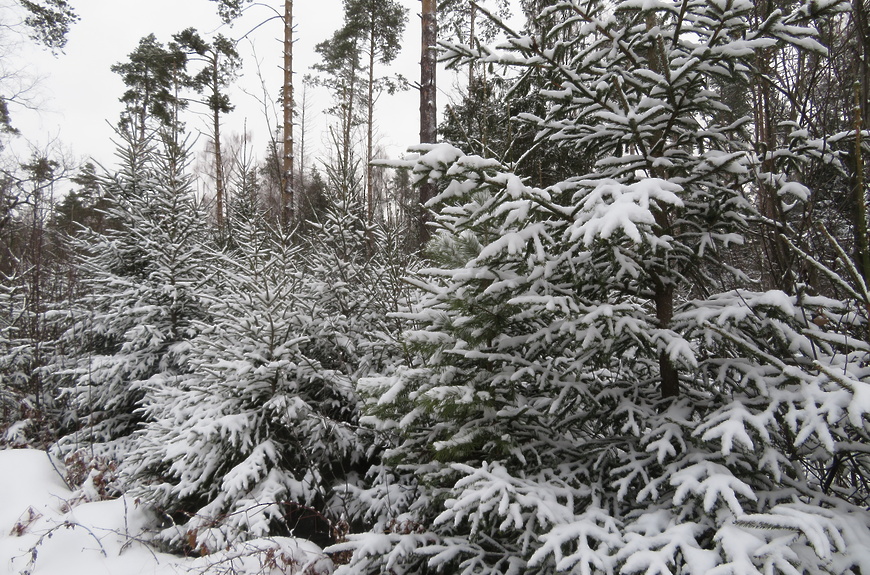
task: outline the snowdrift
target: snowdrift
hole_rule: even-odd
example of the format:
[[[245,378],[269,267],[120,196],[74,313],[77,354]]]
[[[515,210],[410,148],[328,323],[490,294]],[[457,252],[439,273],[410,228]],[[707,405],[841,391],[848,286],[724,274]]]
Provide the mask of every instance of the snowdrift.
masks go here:
[[[237,547],[204,557],[181,557],[159,552],[148,544],[148,529],[157,519],[127,497],[106,501],[75,503],[76,495],[64,482],[62,470],[45,452],[33,450],[0,450],[0,572],[33,575],[164,575],[190,573],[208,575],[222,573],[277,575],[303,573],[314,575],[332,572],[332,564],[319,547],[307,541],[281,537],[254,540]]]

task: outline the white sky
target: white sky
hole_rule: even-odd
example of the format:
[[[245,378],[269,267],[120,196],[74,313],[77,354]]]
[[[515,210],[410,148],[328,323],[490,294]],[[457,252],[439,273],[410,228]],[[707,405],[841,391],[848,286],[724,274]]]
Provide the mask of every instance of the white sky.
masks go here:
[[[171,34],[192,26],[205,35],[216,31],[236,39],[275,13],[266,6],[254,6],[233,27],[221,26],[215,3],[208,0],[74,0],[73,4],[81,19],[71,30],[64,54],[54,57],[44,50],[25,48],[22,57],[28,69],[42,77],[39,86],[40,104],[38,113],[11,106],[12,122],[24,135],[12,146],[24,157],[30,144],[43,148],[47,142],[55,141],[81,159],[92,157],[108,168],[114,161],[112,125],[116,123],[122,107],[118,101],[125,88],[118,75],[110,71],[111,65],[124,61],[143,36],[153,32],[163,42],[169,41]],[[281,22],[276,19],[257,29],[239,48],[246,64],[232,97],[237,109],[225,117],[225,134],[240,133],[245,125],[253,137],[255,152],[262,157],[270,130],[264,117],[262,104],[241,90],[263,95],[255,63],[258,59],[272,99],[276,99],[281,81]],[[294,51],[295,93],[298,107],[302,100],[302,78],[316,60],[314,45],[330,37],[343,21],[341,0],[295,0],[296,41]],[[394,156],[418,140],[418,92],[411,90],[396,96],[384,95],[378,103],[377,118],[380,144]],[[419,78],[419,0],[401,0],[410,12],[403,50],[389,72],[401,72],[414,82]],[[313,118],[305,147],[319,146],[321,155],[327,116],[322,112],[329,104],[329,95],[324,92],[313,93],[309,113]],[[187,120],[188,130],[206,129],[205,121],[192,117]],[[283,6],[282,0],[262,0],[277,10]],[[442,76],[438,84],[442,88],[453,80]],[[442,94],[438,105],[443,105],[445,98]],[[199,148],[207,139],[201,136]]]

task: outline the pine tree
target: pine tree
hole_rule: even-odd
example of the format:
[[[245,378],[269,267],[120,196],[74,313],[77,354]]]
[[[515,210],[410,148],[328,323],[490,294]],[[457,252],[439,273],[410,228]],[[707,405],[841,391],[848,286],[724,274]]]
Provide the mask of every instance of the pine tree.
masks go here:
[[[152,34],[141,39],[135,50],[129,54],[127,62],[112,65],[111,70],[120,75],[124,83],[128,88],[119,100],[125,105],[119,124],[120,129],[133,132],[139,140],[146,141],[151,131],[167,130],[175,135],[179,135],[183,126],[178,114],[186,105],[186,101],[180,95],[180,89],[189,82],[186,74],[187,54],[174,42],[167,47]]]
[[[30,28],[32,38],[46,47],[56,52],[64,48],[70,28],[79,18],[70,4],[67,0],[16,0],[28,13],[24,21],[25,25]]]
[[[755,51],[785,43],[822,54],[808,21],[837,4],[813,2],[751,26],[752,3],[737,1],[630,2],[559,2],[542,9],[538,36],[513,35],[502,51],[454,46],[447,54],[459,63],[475,60],[524,66],[529,73],[548,72],[547,114],[523,118],[537,127],[543,145],[560,146],[595,163],[593,169],[545,188],[531,187],[496,161],[466,155],[449,145],[425,146],[409,164],[418,182],[440,181],[438,232],[430,247],[437,265],[418,280],[429,295],[407,317],[420,325],[405,336],[418,358],[395,375],[362,380],[368,415],[362,421],[395,438],[371,488],[361,494],[375,528],[331,549],[353,552],[352,562],[339,573],[414,573],[435,570],[462,574],[555,573],[861,573],[870,568],[863,551],[870,539],[863,474],[868,435],[866,343],[852,337],[862,321],[851,305],[807,292],[752,292],[748,276],[728,262],[756,213],[748,196],[763,176],[784,202],[800,201],[809,192],[802,184],[761,171],[751,143],[741,137],[744,120],[726,122],[718,81],[750,73]]]
[[[225,231],[224,218],[225,220],[226,187],[221,136],[221,114],[226,114],[234,110],[226,90],[236,78],[241,64],[241,58],[237,51],[235,42],[219,33],[210,43],[206,41],[191,27],[174,36],[174,40],[181,49],[190,52],[204,66],[190,78],[190,86],[205,98],[200,102],[207,106],[211,114],[211,148],[214,155],[215,208],[217,228],[222,236]]]
[[[366,176],[365,180],[367,216],[367,225],[373,225],[378,209],[374,187],[374,135],[375,131],[374,112],[376,102],[383,91],[393,92],[395,88],[395,79],[375,77],[375,63],[389,64],[397,57],[401,46],[401,39],[407,19],[407,10],[394,0],[344,0],[345,20],[344,28],[357,37],[363,54],[367,60],[364,65],[366,77],[365,83],[366,89],[365,103],[366,115]]]

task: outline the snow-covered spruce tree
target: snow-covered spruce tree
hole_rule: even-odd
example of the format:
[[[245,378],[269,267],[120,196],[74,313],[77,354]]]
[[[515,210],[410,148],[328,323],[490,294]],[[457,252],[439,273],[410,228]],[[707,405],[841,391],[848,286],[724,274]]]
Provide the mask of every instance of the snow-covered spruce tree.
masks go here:
[[[314,295],[306,292],[308,280],[299,265],[299,249],[251,220],[232,222],[237,248],[225,254],[215,278],[221,287],[210,304],[212,320],[199,326],[201,334],[192,341],[188,357],[191,373],[180,382],[154,388],[146,413],[149,422],[137,439],[137,446],[126,467],[136,486],[131,492],[173,520],[158,536],[175,548],[210,552],[257,537],[288,534],[324,544],[333,540],[333,528],[343,518],[332,497],[334,485],[345,481],[351,468],[365,456],[357,430],[358,403],[352,383],[339,361],[328,367],[321,362],[325,343],[319,338],[332,337],[333,325],[312,302]]]
[[[0,417],[0,424],[0,445],[44,447],[56,440],[63,414],[63,404],[57,401],[57,390],[46,375],[46,366],[53,354],[58,333],[47,313],[58,299],[65,298],[75,286],[75,275],[68,259],[63,239],[52,226],[53,203],[52,194],[64,171],[59,162],[42,154],[35,154],[30,160],[8,174],[5,181],[0,219],[0,352]]]
[[[377,525],[332,549],[354,552],[343,573],[641,573],[652,574],[867,573],[870,529],[862,478],[841,473],[849,460],[863,458],[868,449],[868,343],[845,336],[855,317],[844,304],[796,290],[797,295],[732,288],[750,283],[741,271],[724,264],[729,246],[739,244],[753,208],[745,196],[756,184],[752,146],[738,137],[743,121],[724,123],[716,79],[748,74],[757,50],[785,42],[820,53],[808,21],[835,4],[810,2],[787,14],[779,11],[756,27],[749,26],[753,4],[738,0],[629,2],[553,2],[540,16],[549,22],[546,36],[510,38],[499,52],[453,47],[448,55],[544,69],[552,82],[541,94],[551,102],[546,117],[524,117],[538,126],[545,145],[564,145],[595,160],[595,170],[544,189],[531,188],[497,162],[467,155],[447,145],[422,147],[413,167],[417,180],[441,179],[439,230],[432,249],[446,263],[419,279],[430,293],[410,317],[422,325],[405,336],[420,358],[396,376],[363,380],[368,412],[363,421],[397,438],[376,484],[364,494]],[[783,196],[806,191],[798,183],[770,177]]]
[[[304,239],[302,254],[307,277],[306,302],[310,315],[323,318],[310,326],[310,353],[325,365],[345,371],[356,385],[360,379],[374,375],[392,374],[407,361],[407,350],[400,342],[400,334],[408,322],[394,314],[420,296],[405,279],[416,264],[416,259],[404,251],[407,228],[393,228],[381,222],[368,227],[363,219],[364,212],[351,202],[337,201],[322,214],[321,221],[311,226],[315,232]],[[335,492],[335,504],[347,519],[351,529],[362,529],[370,512],[365,503],[364,487],[368,475],[387,443],[382,435],[363,429],[360,433],[361,445],[365,450],[365,456],[357,466],[348,473],[346,480]]]
[[[397,341],[404,322],[390,315],[402,308],[409,296],[410,287],[403,279],[415,260],[402,252],[402,229],[395,230],[381,223],[368,226],[363,218],[362,205],[338,200],[324,211],[319,222],[309,224],[313,230],[302,239],[301,257],[308,277],[307,286],[311,311],[332,319],[319,325],[324,333],[311,335],[313,341],[324,342],[327,347],[317,353],[321,361],[347,373],[355,379],[388,370],[399,361],[403,352]]]
[[[0,282],[0,434],[0,444],[17,443],[16,438],[19,434],[18,428],[21,422],[26,421],[27,401],[26,402],[29,367],[32,363],[32,347],[27,340],[20,336],[22,318],[26,315],[21,304],[21,292],[24,288],[17,282],[3,278]]]
[[[189,178],[185,173],[187,153],[172,141],[161,144],[151,139],[140,140],[128,133],[119,132],[119,172],[103,177],[100,185],[108,200],[107,219],[109,223],[105,231],[84,230],[79,239],[83,287],[83,296],[68,308],[70,326],[62,338],[66,356],[58,359],[57,375],[65,381],[79,420],[79,428],[57,444],[64,454],[86,446],[95,454],[122,459],[130,447],[129,440],[146,415],[142,410],[150,385],[166,384],[186,372],[188,341],[198,332],[192,321],[204,319],[206,312],[200,295],[207,278],[206,254],[202,247],[208,233],[195,205]]]
[[[63,404],[56,401],[57,391],[46,378],[44,363],[52,353],[51,323],[45,321],[45,315],[35,310],[32,284],[17,274],[11,278],[0,278],[0,446],[41,448],[52,443],[57,437],[58,425],[63,419]],[[49,262],[44,262],[46,270],[50,269]]]

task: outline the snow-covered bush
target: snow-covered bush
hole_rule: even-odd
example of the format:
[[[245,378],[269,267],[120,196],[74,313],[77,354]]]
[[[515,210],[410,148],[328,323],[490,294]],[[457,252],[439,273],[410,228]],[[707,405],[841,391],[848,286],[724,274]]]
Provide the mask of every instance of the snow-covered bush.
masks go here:
[[[406,333],[407,344],[418,351],[416,360],[392,376],[362,380],[369,426],[396,439],[374,486],[361,492],[376,528],[332,549],[354,553],[343,573],[415,573],[433,569],[465,574],[572,573],[866,573],[870,526],[862,482],[842,470],[868,450],[868,344],[849,335],[860,320],[851,305],[799,290],[755,292],[745,273],[725,263],[728,249],[743,242],[758,162],[739,129],[747,120],[727,121],[715,81],[749,73],[756,52],[786,41],[810,52],[822,52],[805,21],[835,4],[812,2],[752,26],[753,4],[741,0],[628,2],[563,1],[543,9],[540,37],[513,36],[498,50],[451,47],[447,57],[513,65],[546,77],[547,116],[522,118],[537,125],[542,145],[562,145],[594,160],[595,170],[542,189],[529,187],[506,167],[444,145],[422,146],[408,165],[419,180],[440,180],[442,192],[432,203],[440,209],[435,250],[444,263],[421,274],[419,283],[429,294],[406,316],[421,326]],[[785,202],[807,189],[773,177]]]
[[[84,501],[65,484],[61,475],[64,469],[62,464],[49,458],[44,451],[22,449],[0,450],[0,562],[7,574],[41,573],[47,575],[77,575],[135,573],[154,575],[178,575],[184,573],[204,575],[328,575],[335,567],[318,546],[307,541],[284,537],[251,540],[204,557],[192,556],[182,557],[161,552],[148,544],[148,532],[154,522],[151,511],[127,496],[107,501]],[[82,476],[73,472],[68,478],[77,481]]]

